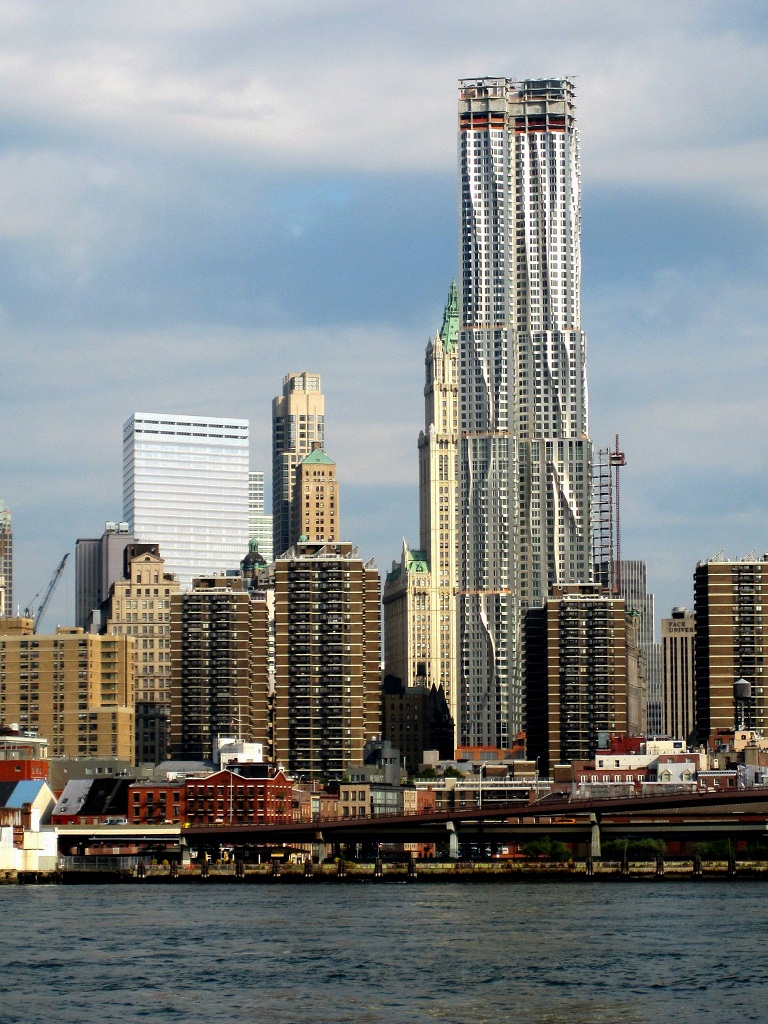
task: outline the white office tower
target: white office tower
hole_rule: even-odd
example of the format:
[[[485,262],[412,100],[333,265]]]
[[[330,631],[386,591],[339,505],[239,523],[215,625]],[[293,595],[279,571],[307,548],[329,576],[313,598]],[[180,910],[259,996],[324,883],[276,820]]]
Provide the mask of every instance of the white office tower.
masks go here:
[[[460,81],[459,122],[461,174],[461,211],[459,588],[462,686],[459,743],[507,747],[524,724],[520,647],[521,613],[529,606],[541,606],[554,585],[591,579],[590,486],[591,446],[587,432],[586,339],[580,327],[580,175],[573,84],[567,79],[514,82],[501,77]]]
[[[240,562],[248,550],[248,500],[249,436],[247,420],[159,414],[134,413],[123,427],[123,515],[136,540],[158,543],[165,563],[165,571],[176,575],[183,588],[190,588],[193,576],[208,576],[239,569]]]
[[[250,471],[249,476],[249,541],[257,541],[259,553],[267,563],[271,563],[273,559],[273,515],[265,513],[265,496],[264,473],[259,471]]]

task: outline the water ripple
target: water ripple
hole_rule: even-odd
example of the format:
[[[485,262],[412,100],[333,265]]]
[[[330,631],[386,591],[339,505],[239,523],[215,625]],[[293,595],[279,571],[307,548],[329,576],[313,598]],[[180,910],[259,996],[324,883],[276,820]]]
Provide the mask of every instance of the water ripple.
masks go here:
[[[513,887],[445,885],[437,890],[421,886],[215,887],[1,887],[3,978],[0,1016],[4,1024],[54,1019],[59,1024],[165,1024],[206,1022],[292,1024],[486,1024],[519,1019],[531,1024],[720,1024],[724,1004],[740,1022],[764,1021],[764,994],[768,973],[762,958],[764,884],[743,882],[630,887],[517,885]]]

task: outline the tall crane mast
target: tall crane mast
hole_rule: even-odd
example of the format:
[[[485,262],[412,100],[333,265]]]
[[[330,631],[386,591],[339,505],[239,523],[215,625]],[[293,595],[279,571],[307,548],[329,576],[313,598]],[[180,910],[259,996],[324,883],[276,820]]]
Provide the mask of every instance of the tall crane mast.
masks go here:
[[[48,584],[41,602],[37,609],[26,608],[26,616],[34,619],[33,633],[37,633],[38,628],[47,607],[64,569],[66,563],[69,556],[69,551],[63,557]],[[33,606],[39,595],[39,591],[31,602]]]

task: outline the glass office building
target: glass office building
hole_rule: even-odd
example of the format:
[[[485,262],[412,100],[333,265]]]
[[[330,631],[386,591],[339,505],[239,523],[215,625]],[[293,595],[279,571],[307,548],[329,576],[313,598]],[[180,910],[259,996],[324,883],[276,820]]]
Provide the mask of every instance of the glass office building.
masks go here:
[[[258,551],[268,564],[273,560],[273,515],[265,513],[265,496],[264,473],[260,471],[250,471],[249,476],[249,540],[258,542]]]
[[[247,420],[143,413],[134,413],[123,426],[123,515],[136,540],[159,543],[166,571],[175,574],[184,588],[190,588],[194,576],[216,574],[237,569],[248,548],[249,425]]]

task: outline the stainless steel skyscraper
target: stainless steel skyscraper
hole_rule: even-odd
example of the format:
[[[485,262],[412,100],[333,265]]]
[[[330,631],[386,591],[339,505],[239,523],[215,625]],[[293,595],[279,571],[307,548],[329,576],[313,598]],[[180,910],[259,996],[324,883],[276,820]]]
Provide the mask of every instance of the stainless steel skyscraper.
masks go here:
[[[460,334],[459,577],[461,688],[459,739],[462,744],[507,746],[524,723],[520,641],[521,611],[542,604],[555,584],[591,579],[590,490],[591,445],[587,425],[586,341],[580,326],[580,172],[573,83],[567,79],[512,81],[502,77],[460,81],[459,132],[461,191],[460,230]]]

